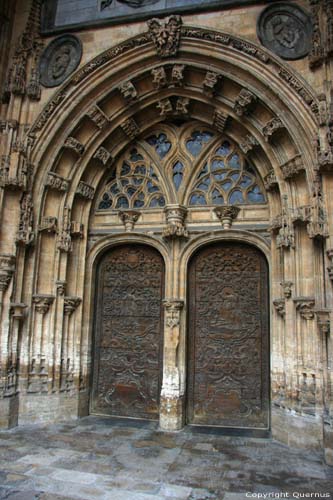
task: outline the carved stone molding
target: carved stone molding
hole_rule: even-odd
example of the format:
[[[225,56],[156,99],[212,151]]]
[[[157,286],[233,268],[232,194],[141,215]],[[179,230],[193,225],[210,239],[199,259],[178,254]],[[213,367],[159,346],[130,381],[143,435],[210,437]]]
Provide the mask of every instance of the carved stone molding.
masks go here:
[[[32,298],[32,300],[35,306],[35,310],[40,314],[44,315],[49,311],[50,307],[54,301],[55,297],[53,295],[43,294],[34,294]]]
[[[72,137],[68,137],[65,141],[64,143],[64,147],[73,151],[80,156],[82,156],[84,152],[85,148],[84,147],[76,138]]]
[[[315,298],[313,297],[294,297],[293,300],[296,306],[296,311],[298,311],[302,318],[308,320],[312,320],[315,316]]]
[[[22,303],[11,303],[10,306],[11,314],[14,319],[18,321],[22,321],[24,318],[24,313],[28,306],[26,304]]]
[[[93,158],[97,159],[98,160],[105,166],[110,166],[110,165],[112,162],[112,156],[110,152],[102,146],[98,148],[93,156]]]
[[[222,75],[218,73],[211,71],[207,71],[207,72],[204,79],[202,84],[204,92],[209,95],[215,95],[222,79]]]
[[[83,181],[80,181],[78,185],[75,193],[83,198],[90,200],[93,200],[95,194],[95,190],[94,187],[91,186]]]
[[[151,74],[153,78],[152,82],[156,90],[159,90],[167,86],[168,84],[166,72],[164,66],[152,69]]]
[[[65,280],[57,280],[55,284],[56,284],[56,289],[57,295],[62,296],[66,295],[65,294],[66,287],[67,283]]]
[[[317,319],[318,328],[321,335],[324,337],[330,334],[330,313],[331,311],[327,309],[319,309],[315,311]]]
[[[280,118],[275,117],[268,122],[266,124],[263,128],[262,131],[266,142],[269,142],[276,133],[277,132],[285,128]]]
[[[134,101],[137,97],[138,95],[137,91],[135,87],[131,81],[124,81],[119,85],[118,89],[125,101],[130,102]]]
[[[51,216],[46,216],[42,217],[41,222],[38,228],[40,232],[44,232],[56,234],[58,230],[58,222],[57,217]]]
[[[133,210],[128,210],[124,211],[119,211],[118,213],[119,217],[123,223],[125,228],[126,233],[127,232],[132,232],[136,223],[141,215],[140,212]]]
[[[0,257],[0,292],[2,292],[6,291],[9,285],[15,270],[15,256],[13,255],[5,254],[1,254]]]
[[[236,206],[230,205],[227,205],[223,206],[219,206],[214,208],[214,211],[216,215],[221,222],[223,230],[224,229],[230,229],[232,225],[233,220],[235,220],[240,210],[240,208]]]
[[[280,284],[283,290],[283,294],[286,299],[287,299],[291,298],[292,294],[292,290],[293,282],[291,281],[282,281]]]
[[[45,184],[47,186],[50,188],[63,192],[67,192],[69,188],[69,181],[66,179],[53,172],[48,172],[47,177]]]
[[[278,188],[278,182],[274,171],[273,169],[269,171],[269,172],[264,178],[264,186],[266,190],[266,191],[270,191],[275,190]]]
[[[177,56],[180,42],[182,20],[180,16],[174,15],[162,20],[155,18],[147,21],[149,31],[149,35],[155,46],[157,54],[162,58],[166,57]]]
[[[20,216],[18,232],[16,238],[16,243],[27,246],[32,244],[34,240],[33,221],[33,205],[31,193],[23,193],[20,202]]]
[[[284,298],[280,298],[278,299],[274,299],[273,302],[274,307],[277,312],[280,316],[284,318],[285,316],[285,300]]]
[[[330,263],[328,267],[327,268],[328,274],[331,281],[333,282],[333,248],[326,250],[326,253]]]
[[[235,113],[239,116],[245,115],[250,113],[250,112],[254,107],[257,101],[257,97],[251,92],[247,89],[243,88],[236,99],[234,105],[234,109]]]
[[[164,229],[162,235],[164,239],[183,238],[188,238],[188,232],[185,224],[185,220],[187,215],[187,208],[181,205],[174,204],[172,205],[167,205],[164,210],[166,219],[166,223],[167,225]]]
[[[303,165],[302,155],[299,154],[297,155],[280,166],[282,173],[283,178],[286,180],[293,178],[301,172],[305,171],[304,163]]]
[[[140,129],[136,122],[132,117],[124,122],[120,125],[123,130],[128,137],[133,140],[140,134]]]
[[[240,144],[239,143],[240,148],[244,154],[248,154],[251,151],[256,147],[259,146],[259,142],[251,135],[246,135],[246,136]]]
[[[64,314],[68,316],[70,316],[80,304],[82,301],[82,299],[78,297],[74,296],[65,296],[64,299]]]
[[[220,133],[223,133],[225,129],[228,118],[228,115],[227,115],[222,112],[218,110],[215,110],[213,117],[213,121],[212,123],[213,127],[217,129]]]
[[[86,114],[93,122],[99,129],[103,129],[107,125],[109,121],[107,116],[105,114],[99,107],[99,106],[95,104],[88,110]]]

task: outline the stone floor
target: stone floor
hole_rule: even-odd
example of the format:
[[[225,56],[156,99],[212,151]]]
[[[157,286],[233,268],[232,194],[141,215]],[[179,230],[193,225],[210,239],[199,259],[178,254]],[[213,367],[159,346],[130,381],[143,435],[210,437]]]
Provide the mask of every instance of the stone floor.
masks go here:
[[[32,426],[0,432],[0,498],[14,500],[67,500],[71,499],[104,500],[236,500],[278,498],[333,498],[333,469],[324,465],[320,454],[291,449],[270,439],[235,437],[199,432],[190,429],[177,433],[167,433],[159,431],[156,424],[132,421],[101,418],[91,416],[75,422],[45,426]],[[318,493],[310,497],[309,493]]]

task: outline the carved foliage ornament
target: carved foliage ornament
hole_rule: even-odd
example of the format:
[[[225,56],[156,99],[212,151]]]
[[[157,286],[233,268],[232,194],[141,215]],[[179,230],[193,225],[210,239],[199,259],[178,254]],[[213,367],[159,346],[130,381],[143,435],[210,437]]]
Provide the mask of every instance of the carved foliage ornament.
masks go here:
[[[261,14],[259,18],[257,28],[258,36],[263,45],[281,57],[288,60],[295,60],[306,56],[310,50],[310,44],[312,29],[310,16],[304,10],[294,4],[286,2],[268,6]]]
[[[161,57],[169,57],[177,55],[180,41],[180,38],[182,21],[180,16],[174,15],[162,20],[155,18],[150,20],[147,22],[150,36],[156,48],[157,54]]]
[[[59,85],[65,81],[72,72],[76,69],[80,62],[82,55],[82,46],[80,41],[76,36],[70,35],[63,35],[51,41],[42,54],[40,62],[40,79],[42,84],[46,87],[54,87]]]

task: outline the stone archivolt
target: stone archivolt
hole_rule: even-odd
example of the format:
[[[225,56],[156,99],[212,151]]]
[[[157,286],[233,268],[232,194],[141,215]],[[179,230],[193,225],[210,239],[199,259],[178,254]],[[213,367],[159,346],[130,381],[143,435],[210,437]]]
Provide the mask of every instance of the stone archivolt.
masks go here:
[[[30,129],[27,161],[35,167],[31,187],[22,189],[18,224],[16,266],[24,267],[32,263],[26,282],[15,281],[15,304],[29,296],[35,305],[30,323],[23,318],[21,322],[31,336],[31,349],[22,343],[21,398],[28,398],[27,392],[39,393],[51,400],[59,391],[71,393],[67,408],[71,415],[87,411],[89,394],[87,388],[89,378],[92,298],[91,281],[99,252],[116,243],[130,242],[153,245],[162,252],[171,279],[166,296],[173,297],[171,306],[165,305],[165,336],[169,341],[164,355],[165,375],[162,386],[161,419],[165,428],[180,428],[182,419],[181,400],[185,390],[185,356],[186,320],[184,294],[187,259],[198,247],[198,240],[205,243],[234,238],[263,247],[271,261],[271,275],[280,292],[281,277],[287,275],[298,295],[290,300],[288,287],[283,288],[283,298],[275,300],[274,306],[281,317],[273,316],[272,381],[278,385],[280,374],[285,382],[280,384],[291,411],[300,404],[297,394],[299,373],[314,374],[317,387],[321,379],[319,363],[314,353],[310,352],[311,370],[300,361],[301,355],[295,350],[294,341],[285,332],[285,318],[294,320],[297,338],[303,335],[310,351],[313,341],[313,320],[316,310],[324,301],[320,278],[324,270],[319,245],[311,240],[327,236],[327,201],[322,194],[311,197],[317,156],[308,147],[318,126],[319,101],[304,81],[281,64],[275,56],[257,45],[230,35],[211,30],[182,26],[176,19],[174,25],[156,20],[150,36],[146,33],[113,47],[84,66],[53,96]],[[151,186],[145,178],[149,203],[158,189],[160,204],[151,207],[135,206],[135,196],[124,187],[130,207],[123,207],[118,193],[114,193],[115,206],[103,212],[98,208],[105,185],[120,190],[113,176],[117,167],[121,175],[121,156],[136,149],[132,159],[122,173],[123,180],[144,163],[139,154],[153,167],[161,161],[160,154],[169,161],[155,173]],[[261,194],[261,202],[245,203],[235,219],[232,199],[221,203],[221,217],[229,218],[223,230],[214,215],[213,178],[217,188],[216,196],[231,196],[237,186],[221,188],[224,172],[236,184],[237,159],[223,153],[221,133],[235,146],[245,176],[245,160],[249,167],[247,184],[259,178],[253,200]],[[122,62],[136,48],[138,56],[127,67],[126,82],[109,61]],[[59,223],[47,225],[35,238],[33,218],[34,211],[36,220],[44,222],[51,212]],[[307,250],[298,256],[298,269],[311,271],[302,282],[296,272],[293,259],[299,243]],[[255,108],[249,107],[251,96],[240,95],[240,81],[244,88],[250,74],[252,95],[257,96]],[[192,127],[192,132],[215,132],[210,147],[211,156],[207,156],[209,135],[193,136],[184,134]],[[310,375],[303,384],[303,403],[314,387]],[[44,294],[33,295],[37,274],[43,277]],[[269,210],[272,218],[271,250],[262,236],[269,226]],[[300,151],[307,151],[302,164],[308,176],[298,175],[302,170],[296,162]],[[156,105],[162,101],[171,103],[172,110],[164,112]],[[178,125],[161,123],[168,117],[174,118],[178,110]],[[113,110],[116,100],[124,102],[111,116],[106,110]],[[327,253],[329,271],[333,264],[329,243]],[[201,204],[190,204],[190,193],[196,195]],[[315,297],[308,296],[308,282],[317,292]],[[302,208],[297,205],[297,197],[292,189],[299,189]],[[186,147],[187,141],[198,155],[196,160]],[[77,239],[73,239],[73,223],[69,214],[74,215]],[[105,83],[111,75],[115,86],[106,88]],[[168,417],[174,410],[177,417],[175,426]],[[282,162],[291,157],[295,164],[287,167]],[[86,83],[84,95],[80,96],[80,82]],[[45,345],[54,341],[52,350],[45,353]],[[281,359],[295,371],[287,373]],[[242,112],[234,110],[235,95]],[[276,182],[284,171],[284,178],[276,190]],[[135,96],[132,86],[136,89],[147,88]],[[215,160],[220,162],[215,173],[212,167]],[[267,194],[259,181],[265,178]],[[205,171],[204,158],[212,169]],[[80,130],[80,140],[75,138],[75,130]],[[248,194],[246,185],[238,191]],[[82,301],[75,296],[83,290]],[[65,128],[67,140],[59,132]],[[144,82],[142,87],[137,86],[138,78]],[[231,77],[237,71],[238,83]],[[288,172],[296,168],[294,178]],[[67,130],[70,116],[72,129]],[[178,137],[172,130],[178,126]],[[311,262],[305,260],[305,254],[311,257]],[[36,246],[27,248],[35,239]],[[311,405],[320,413],[318,404]],[[13,154],[10,148],[4,156]],[[68,154],[69,147],[76,155]],[[154,136],[150,144],[145,140]],[[186,117],[185,127],[180,123]]]

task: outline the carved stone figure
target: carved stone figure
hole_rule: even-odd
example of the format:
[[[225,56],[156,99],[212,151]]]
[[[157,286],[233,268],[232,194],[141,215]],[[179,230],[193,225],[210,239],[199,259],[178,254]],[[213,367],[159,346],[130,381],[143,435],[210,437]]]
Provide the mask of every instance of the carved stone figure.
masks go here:
[[[157,53],[161,57],[165,57],[176,56],[178,51],[180,41],[181,27],[182,21],[180,16],[173,15],[163,21],[155,18],[148,21],[148,26],[151,38],[155,45]]]
[[[63,35],[51,41],[42,54],[40,62],[40,75],[41,83],[46,87],[52,87],[60,85],[77,67],[81,59],[82,53],[82,48],[80,40],[76,37],[72,35]]]
[[[284,59],[292,60],[304,57],[309,53],[312,29],[310,17],[305,11],[296,5],[285,2],[269,6],[262,12],[258,21],[257,29],[259,38],[263,45]]]

